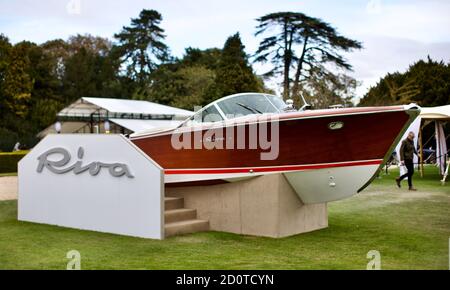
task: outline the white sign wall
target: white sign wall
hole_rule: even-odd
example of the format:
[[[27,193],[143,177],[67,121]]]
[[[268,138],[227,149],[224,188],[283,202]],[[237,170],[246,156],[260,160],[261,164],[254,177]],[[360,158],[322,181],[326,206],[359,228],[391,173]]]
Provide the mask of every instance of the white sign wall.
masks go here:
[[[123,135],[91,135],[75,134],[71,135],[49,135],[19,162],[18,169],[19,185],[18,220],[40,223],[147,238],[163,239],[164,235],[163,219],[164,207],[164,176],[161,168]]]

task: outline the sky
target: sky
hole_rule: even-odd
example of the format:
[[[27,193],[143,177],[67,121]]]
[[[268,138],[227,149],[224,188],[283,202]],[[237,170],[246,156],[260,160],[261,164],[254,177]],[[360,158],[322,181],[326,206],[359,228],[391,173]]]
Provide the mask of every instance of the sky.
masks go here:
[[[404,71],[413,63],[428,56],[434,59],[450,62],[450,0],[345,0],[341,1],[321,0],[153,0],[17,0],[0,0],[0,32],[6,35],[14,43],[24,40],[40,43],[57,38],[67,39],[71,35],[88,33],[93,35],[111,38],[125,26],[129,25],[131,18],[136,18],[142,9],[155,9],[163,15],[162,25],[167,36],[166,41],[173,55],[181,57],[186,47],[195,47],[203,49],[213,47],[222,47],[227,37],[239,31],[248,54],[255,52],[261,39],[254,36],[256,23],[255,19],[268,13],[284,11],[302,12],[310,16],[320,18],[335,27],[340,34],[363,42],[364,49],[345,55],[354,69],[349,74],[362,83],[356,93],[360,98],[366,93],[369,87],[375,85],[379,79],[389,72]],[[267,66],[254,65],[256,72],[262,74],[267,70]]]

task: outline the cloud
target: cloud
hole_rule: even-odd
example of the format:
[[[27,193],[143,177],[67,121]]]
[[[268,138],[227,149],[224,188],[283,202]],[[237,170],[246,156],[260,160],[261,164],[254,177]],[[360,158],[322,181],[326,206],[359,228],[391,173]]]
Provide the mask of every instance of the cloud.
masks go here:
[[[364,43],[365,49],[346,55],[352,64],[354,69],[352,76],[363,82],[362,86],[358,89],[359,96],[362,97],[370,86],[375,85],[378,80],[389,72],[403,72],[407,70],[409,66],[421,59],[426,59],[428,55],[435,60],[442,60],[447,63],[450,62],[450,42],[434,42],[428,43],[410,39],[392,37],[378,36],[368,36],[362,39]]]
[[[341,34],[363,42],[364,49],[347,55],[354,68],[353,76],[363,81],[363,86],[357,91],[361,97],[370,85],[374,85],[379,78],[390,72],[405,70],[412,63],[429,55],[433,58],[449,61],[450,25],[450,1],[428,0],[402,0],[332,1],[292,0],[281,1],[265,0],[230,0],[226,1],[214,0],[135,0],[131,1],[117,0],[14,0],[0,0],[0,32],[5,34],[14,42],[25,40],[41,43],[51,39],[60,38],[66,39],[70,35],[88,33],[110,38],[124,26],[130,24],[130,18],[137,17],[142,9],[155,9],[163,15],[162,27],[166,30],[167,42],[174,55],[181,56],[187,46],[203,48],[223,46],[227,37],[239,31],[249,54],[257,49],[260,39],[253,36],[256,23],[256,18],[268,13],[280,11],[299,11],[324,20],[334,25]],[[265,72],[268,68],[260,65],[254,67],[259,74]]]
[[[382,35],[386,36],[413,39],[431,42],[435,42],[445,40],[450,41],[450,35],[447,28],[450,27],[450,1],[444,1],[430,0],[426,1],[414,0],[386,1],[388,0],[369,0],[367,4],[365,12],[355,13],[355,18],[351,23],[353,24],[349,32],[356,35],[361,34]]]

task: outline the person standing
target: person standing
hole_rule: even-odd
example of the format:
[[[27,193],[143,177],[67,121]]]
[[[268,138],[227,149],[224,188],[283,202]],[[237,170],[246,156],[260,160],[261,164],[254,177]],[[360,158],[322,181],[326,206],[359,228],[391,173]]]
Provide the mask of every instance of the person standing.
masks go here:
[[[418,155],[417,151],[414,145],[414,140],[415,136],[414,132],[410,131],[406,139],[403,140],[400,149],[400,155],[401,165],[405,165],[407,169],[407,173],[397,178],[396,179],[397,186],[400,188],[401,186],[401,182],[404,178],[408,177],[408,182],[409,190],[416,191],[417,189],[413,187],[412,183],[412,179],[414,172],[414,165],[413,161],[414,157],[414,154]]]
[[[18,142],[14,145],[13,152],[20,151],[20,145],[22,145]]]

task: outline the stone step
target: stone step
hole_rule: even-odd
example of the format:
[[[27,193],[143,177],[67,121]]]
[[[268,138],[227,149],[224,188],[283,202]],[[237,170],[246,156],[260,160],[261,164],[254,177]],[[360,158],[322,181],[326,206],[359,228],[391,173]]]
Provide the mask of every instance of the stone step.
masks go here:
[[[197,215],[197,211],[195,209],[191,209],[181,208],[180,209],[176,209],[168,210],[165,211],[165,222],[166,224],[171,223],[183,221],[196,219]]]
[[[184,207],[184,200],[183,198],[175,197],[165,197],[165,210],[167,210],[180,209]]]
[[[166,237],[185,234],[202,231],[208,231],[209,229],[209,222],[205,220],[204,220],[192,219],[194,220],[189,220],[177,222],[169,223],[165,225],[165,235]]]

